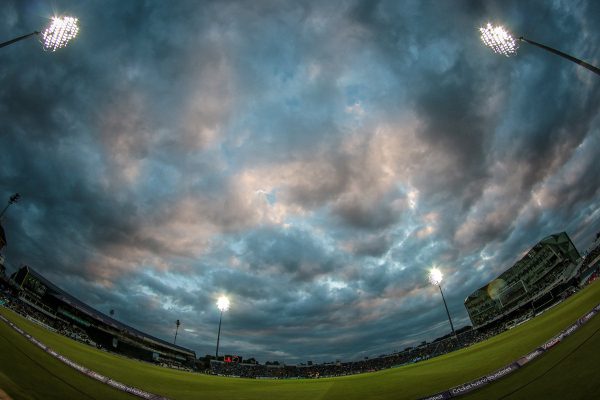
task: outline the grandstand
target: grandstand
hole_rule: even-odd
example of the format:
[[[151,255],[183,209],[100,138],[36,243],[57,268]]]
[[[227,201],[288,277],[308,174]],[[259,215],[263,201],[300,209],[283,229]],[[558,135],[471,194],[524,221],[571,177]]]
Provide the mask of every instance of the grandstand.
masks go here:
[[[146,361],[190,368],[194,366],[196,358],[195,352],[184,347],[173,344],[152,336],[120,322],[96,310],[59,288],[28,266],[23,266],[11,276],[11,280],[15,283],[18,289],[17,296],[22,302],[36,310],[41,319],[45,320],[47,326],[53,326],[63,331],[68,326],[69,335],[73,338],[121,354]]]
[[[560,294],[573,285],[580,266],[577,262],[580,258],[579,253],[566,233],[562,232],[544,238],[529,250],[526,255],[498,277],[473,293],[466,298],[464,303],[475,330],[510,316],[513,320],[515,314],[527,311],[533,313],[538,312],[556,301]]]
[[[582,286],[589,282],[591,280],[597,279],[600,271],[600,233],[598,233],[595,241],[591,248],[583,258],[582,258],[580,267],[578,268],[579,272],[579,285]]]

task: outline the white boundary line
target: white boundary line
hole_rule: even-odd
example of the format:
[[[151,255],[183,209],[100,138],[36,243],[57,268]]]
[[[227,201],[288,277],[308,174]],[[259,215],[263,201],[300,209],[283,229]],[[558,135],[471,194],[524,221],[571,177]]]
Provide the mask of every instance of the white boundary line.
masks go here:
[[[576,331],[593,317],[600,312],[600,304],[598,304],[573,324],[568,327],[533,351],[523,356],[511,363],[489,374],[463,384],[435,394],[420,399],[422,400],[445,400],[463,395],[487,385],[515,371],[524,365],[540,356]]]
[[[140,398],[152,400],[170,400],[167,398],[159,395],[144,391],[138,388],[130,386],[102,375],[77,363],[58,353],[35,338],[23,330],[7,318],[0,314],[0,319],[17,332],[23,336],[29,341],[53,357],[81,373],[91,378],[108,385],[118,390],[131,394]]]

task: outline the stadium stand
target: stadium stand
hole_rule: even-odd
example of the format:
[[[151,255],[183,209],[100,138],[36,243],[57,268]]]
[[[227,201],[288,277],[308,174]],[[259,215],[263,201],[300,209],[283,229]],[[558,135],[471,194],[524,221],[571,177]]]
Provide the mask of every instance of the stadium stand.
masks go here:
[[[578,278],[580,282],[580,286],[587,284],[597,279],[600,274],[600,232],[597,236],[595,242],[591,248],[583,258],[579,269],[579,273]]]
[[[10,307],[40,324],[45,325],[49,328],[81,342],[138,359],[179,368],[192,368],[195,364],[196,356],[194,351],[159,339],[120,322],[92,308],[59,288],[28,266],[23,266],[10,277],[16,288],[16,301],[10,302]]]
[[[505,323],[481,331],[465,328],[455,337],[450,335],[416,347],[407,348],[400,352],[362,360],[349,362],[332,362],[320,364],[304,365],[266,364],[226,362],[220,360],[211,360],[208,368],[205,372],[212,374],[248,378],[279,379],[318,378],[350,375],[381,370],[423,361],[465,347],[486,339],[508,329],[509,324]]]
[[[543,309],[555,302],[557,297],[576,284],[580,255],[566,233],[562,232],[548,236],[539,242],[522,258],[497,278],[469,295],[464,303],[474,328],[481,328],[488,324],[501,320],[514,313],[521,313],[524,308],[535,312]]]

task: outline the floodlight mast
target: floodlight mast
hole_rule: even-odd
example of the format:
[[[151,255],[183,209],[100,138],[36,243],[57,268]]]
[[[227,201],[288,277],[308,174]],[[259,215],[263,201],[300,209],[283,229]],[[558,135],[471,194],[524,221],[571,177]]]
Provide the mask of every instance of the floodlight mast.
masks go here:
[[[216,349],[216,354],[215,352],[216,359],[218,359],[219,345],[220,341],[220,337],[222,318],[223,312],[228,310],[230,306],[230,302],[228,298],[224,296],[220,296],[217,302],[217,307],[220,311],[220,316],[219,320],[218,333]]]
[[[42,44],[44,50],[53,52],[60,48],[65,47],[69,41],[76,37],[79,31],[78,20],[77,18],[67,16],[59,17],[54,16],[51,20],[51,23],[41,32],[37,31],[0,43],[0,48],[7,46],[19,41],[26,39],[35,35],[40,35]]]
[[[176,321],[176,330],[174,340],[174,344],[176,344],[177,335],[178,331],[178,329],[180,325],[181,324],[179,319],[177,320]]]
[[[479,28],[481,35],[481,39],[485,45],[491,48],[496,53],[504,55],[508,57],[516,54],[518,47],[518,43],[510,33],[501,26],[493,26],[489,23],[484,27]],[[534,41],[521,36],[518,41],[526,42],[569,60],[599,75],[600,75],[600,69],[582,60],[553,48]]]
[[[2,217],[10,206],[15,203],[18,202],[21,197],[19,193],[16,193],[11,196],[10,196],[9,200],[7,204],[4,208],[0,213],[0,220]]]
[[[38,35],[41,33],[38,31],[34,31],[34,32],[6,41],[2,43],[0,43],[0,48],[10,45],[14,43],[28,38],[34,35]]]
[[[522,36],[518,39],[520,40],[541,48],[562,57],[579,65],[599,75],[600,75],[600,68],[594,66],[582,60],[565,53],[558,50],[542,44],[531,40]]]
[[[450,325],[453,337],[456,337],[456,334],[447,305],[441,286],[441,282],[443,277],[443,275],[439,269],[435,268],[430,271],[429,278],[430,283],[438,287],[440,291],[443,301],[448,318]]]

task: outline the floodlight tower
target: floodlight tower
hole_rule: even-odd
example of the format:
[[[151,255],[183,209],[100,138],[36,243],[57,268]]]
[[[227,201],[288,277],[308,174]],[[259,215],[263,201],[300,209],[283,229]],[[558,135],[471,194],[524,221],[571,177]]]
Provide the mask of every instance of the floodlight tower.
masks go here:
[[[176,330],[174,340],[174,344],[176,344],[176,340],[179,326],[180,326],[180,320],[178,320],[180,319],[176,320]]]
[[[485,45],[491,48],[496,53],[509,57],[516,54],[519,44],[509,32],[501,26],[493,26],[489,23],[484,27],[480,27],[481,39]],[[522,36],[517,39],[520,41],[525,42],[541,48],[575,63],[599,75],[600,75],[600,69],[579,59],[558,50],[531,40]]]
[[[220,296],[222,297],[219,297],[216,304],[218,309],[220,310],[220,315],[218,331],[218,335],[216,349],[216,358],[218,359],[219,344],[220,338],[221,327],[222,317],[224,311],[228,311],[230,307],[230,303],[229,299],[225,296]]]
[[[71,39],[75,38],[79,31],[78,20],[77,18],[66,16],[58,17],[54,16],[51,20],[50,24],[41,32],[37,31],[0,43],[0,48],[7,46],[19,41],[26,39],[35,35],[40,35],[40,39],[44,50],[53,52],[60,48],[65,47]]]
[[[10,206],[11,205],[17,202],[18,202],[21,197],[19,193],[16,193],[11,196],[10,196],[9,200],[7,204],[4,208],[0,213],[0,220],[2,217]]]
[[[442,296],[443,302],[446,310],[453,336],[456,337],[456,334],[453,325],[445,299],[441,286],[441,283],[443,276],[442,272],[438,268],[434,268],[430,270],[429,277],[429,282],[434,285],[438,286],[439,289]]]

